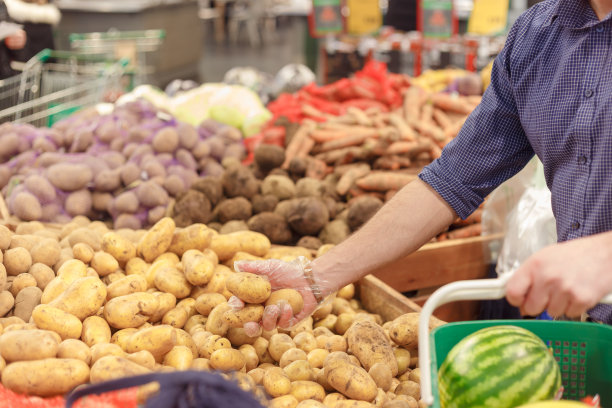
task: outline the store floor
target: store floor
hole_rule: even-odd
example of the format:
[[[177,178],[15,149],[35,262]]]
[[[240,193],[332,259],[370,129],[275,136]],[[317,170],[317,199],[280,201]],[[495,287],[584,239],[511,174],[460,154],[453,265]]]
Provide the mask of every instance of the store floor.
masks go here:
[[[284,17],[278,19],[276,31],[273,38],[265,42],[259,47],[251,46],[245,29],[241,30],[238,43],[234,44],[227,39],[221,44],[215,41],[212,22],[202,22],[206,25],[205,34],[205,45],[199,65],[198,70],[201,82],[212,82],[221,81],[225,73],[233,67],[250,66],[274,75],[283,66],[290,63],[306,63],[306,37],[307,23],[306,18],[298,17]]]

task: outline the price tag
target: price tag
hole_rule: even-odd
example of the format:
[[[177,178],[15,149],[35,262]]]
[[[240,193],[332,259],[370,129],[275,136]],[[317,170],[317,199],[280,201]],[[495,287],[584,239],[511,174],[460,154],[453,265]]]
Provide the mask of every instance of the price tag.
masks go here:
[[[312,0],[313,6],[309,19],[310,30],[311,36],[316,38],[325,36],[329,34],[336,34],[344,32],[344,18],[342,12],[342,0]]]
[[[468,33],[476,35],[481,35],[488,36],[501,34],[506,31],[509,5],[509,0],[498,0],[494,1],[488,0],[474,0],[473,10],[468,22]]]
[[[382,25],[382,15],[378,0],[347,0],[348,15],[347,20],[347,30],[349,34],[361,35],[374,33],[379,30]]]
[[[453,0],[421,0],[419,14],[419,29],[423,34],[424,37],[435,38],[447,38],[457,33],[458,23],[453,11]]]

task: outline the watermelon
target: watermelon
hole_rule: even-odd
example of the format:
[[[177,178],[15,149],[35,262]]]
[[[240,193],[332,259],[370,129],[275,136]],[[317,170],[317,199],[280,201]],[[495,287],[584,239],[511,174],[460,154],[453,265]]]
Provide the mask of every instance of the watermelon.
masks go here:
[[[441,408],[471,408],[482,407],[509,408],[532,402],[553,399],[562,385],[560,369],[552,354],[541,339],[528,330],[514,326],[494,326],[477,331],[464,338],[451,349],[438,372],[438,378]]]

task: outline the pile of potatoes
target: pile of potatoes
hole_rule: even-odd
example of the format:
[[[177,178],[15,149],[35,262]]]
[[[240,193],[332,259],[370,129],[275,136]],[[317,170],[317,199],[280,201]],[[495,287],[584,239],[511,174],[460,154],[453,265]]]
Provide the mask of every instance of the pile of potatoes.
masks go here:
[[[0,366],[2,385],[14,392],[45,397],[64,394],[79,385],[157,371],[167,372],[177,370],[217,370],[234,379],[243,389],[251,391],[267,406],[276,408],[311,407],[417,407],[420,394],[416,353],[418,313],[406,314],[391,322],[383,323],[380,317],[363,310],[352,284],[340,289],[334,298],[321,306],[313,315],[289,330],[260,331],[256,337],[246,336],[243,324],[260,321],[265,304],[284,300],[297,312],[304,304],[298,292],[286,289],[273,291],[268,281],[256,275],[235,272],[232,267],[235,260],[275,258],[290,260],[298,256],[313,257],[312,251],[291,247],[273,247],[265,235],[250,230],[221,234],[201,223],[178,229],[171,218],[162,218],[149,230],[109,230],[105,224],[79,217],[60,228],[47,228],[38,222],[21,223],[14,232],[0,226],[0,245],[3,261],[0,273]],[[248,304],[237,312],[227,302],[234,294]],[[140,388],[143,399],[157,390],[155,384]]]
[[[170,115],[143,101],[136,101],[115,108],[111,114],[100,115],[94,110],[87,110],[71,116],[49,128],[37,128],[27,124],[4,123],[0,127],[0,187],[8,205],[9,211],[23,221],[38,221],[66,223],[73,217],[81,215],[94,219],[113,219],[115,228],[145,228],[152,225],[164,216],[166,208],[173,197],[187,190],[198,176],[222,174],[221,159],[229,157],[241,160],[246,154],[239,129],[209,120],[196,127],[178,121]]]

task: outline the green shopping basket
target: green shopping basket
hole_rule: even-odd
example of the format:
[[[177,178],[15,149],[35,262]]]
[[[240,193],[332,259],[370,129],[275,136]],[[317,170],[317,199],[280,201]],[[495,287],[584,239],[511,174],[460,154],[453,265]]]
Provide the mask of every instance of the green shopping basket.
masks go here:
[[[440,408],[437,372],[450,350],[462,339],[472,333],[484,328],[497,325],[515,325],[529,330],[541,338],[551,349],[560,366],[564,391],[563,398],[576,400],[589,395],[600,394],[602,407],[612,407],[612,326],[594,323],[566,321],[516,320],[494,320],[450,323],[436,328],[428,336],[428,323],[433,311],[442,304],[463,300],[499,299],[505,297],[505,287],[507,276],[502,279],[475,280],[454,282],[439,289],[429,298],[422,310],[419,323],[419,358],[421,370],[421,386],[422,400],[426,405],[436,408]],[[612,294],[602,299],[602,303],[612,303]]]

